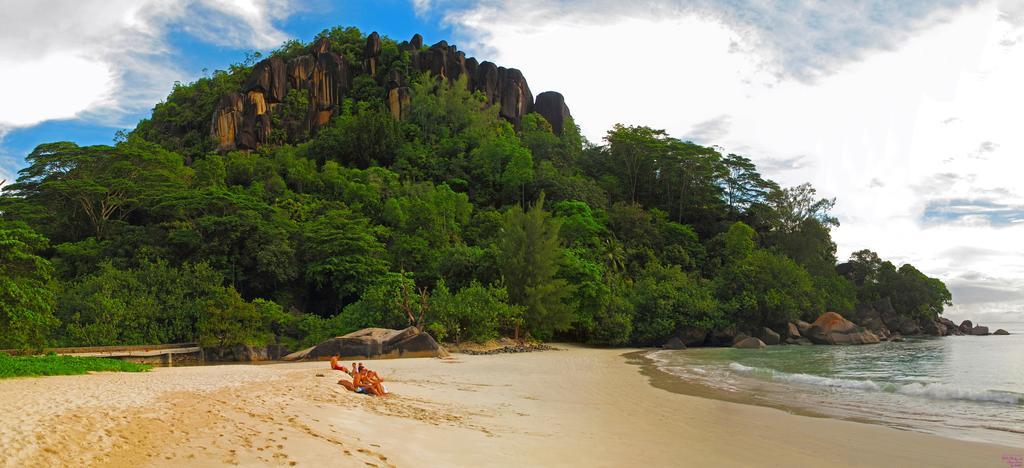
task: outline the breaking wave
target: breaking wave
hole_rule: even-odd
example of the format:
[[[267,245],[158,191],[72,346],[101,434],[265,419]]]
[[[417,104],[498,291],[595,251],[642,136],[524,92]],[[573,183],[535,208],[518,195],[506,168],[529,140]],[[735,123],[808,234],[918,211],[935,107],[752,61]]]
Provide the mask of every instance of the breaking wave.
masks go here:
[[[958,400],[991,402],[1014,405],[1024,405],[1024,394],[1012,392],[991,390],[973,390],[945,384],[931,384],[911,383],[907,384],[889,383],[879,383],[869,380],[860,380],[824,377],[799,373],[788,373],[765,368],[752,367],[733,362],[728,367],[734,372],[767,380],[805,385],[875,392],[895,393],[937,400]]]

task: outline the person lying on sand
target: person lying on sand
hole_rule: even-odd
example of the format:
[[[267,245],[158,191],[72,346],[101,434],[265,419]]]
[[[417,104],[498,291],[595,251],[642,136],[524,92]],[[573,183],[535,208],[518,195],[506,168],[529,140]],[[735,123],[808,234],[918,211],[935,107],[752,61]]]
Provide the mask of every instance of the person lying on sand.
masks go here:
[[[331,368],[345,373],[345,374],[352,375],[353,373],[343,366],[338,364],[338,356],[333,356],[331,359]],[[338,384],[346,388],[347,390],[355,392],[357,387],[353,382],[345,379],[338,380]]]

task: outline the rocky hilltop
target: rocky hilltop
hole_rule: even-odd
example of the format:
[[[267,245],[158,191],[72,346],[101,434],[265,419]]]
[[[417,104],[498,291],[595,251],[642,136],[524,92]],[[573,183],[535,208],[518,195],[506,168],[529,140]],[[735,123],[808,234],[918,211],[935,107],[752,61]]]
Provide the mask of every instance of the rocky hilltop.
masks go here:
[[[313,134],[328,123],[352,88],[357,75],[368,75],[386,90],[385,101],[394,119],[402,119],[407,115],[411,97],[408,74],[426,72],[453,85],[463,76],[468,90],[482,93],[491,105],[499,105],[499,115],[518,127],[523,116],[536,111],[549,122],[557,134],[561,134],[565,120],[571,116],[562,94],[552,91],[540,93],[535,99],[523,74],[518,69],[500,67],[489,61],[479,62],[443,40],[426,48],[419,33],[398,45],[400,51],[409,54],[409,69],[407,73],[394,70],[386,74],[381,72],[382,41],[379,33],[373,32],[367,37],[361,63],[349,63],[345,56],[331,51],[331,42],[324,36],[313,42],[310,53],[286,60],[280,57],[270,57],[255,65],[240,91],[227,94],[220,99],[213,113],[211,131],[220,151],[254,149],[268,142],[276,124],[289,134]],[[292,89],[308,92],[308,109],[303,117],[284,116],[282,105]]]

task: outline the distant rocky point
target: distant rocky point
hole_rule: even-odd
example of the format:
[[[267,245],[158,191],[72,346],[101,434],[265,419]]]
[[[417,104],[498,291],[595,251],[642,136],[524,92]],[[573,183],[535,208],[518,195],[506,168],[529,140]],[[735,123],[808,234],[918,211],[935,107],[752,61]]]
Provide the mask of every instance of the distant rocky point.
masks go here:
[[[384,100],[394,118],[401,119],[407,117],[411,99],[408,77],[395,70],[387,74],[380,72],[382,47],[381,38],[376,31],[367,36],[361,63],[349,63],[345,56],[332,52],[329,38],[321,37],[315,41],[309,53],[286,61],[280,57],[271,57],[256,64],[241,90],[227,94],[220,99],[212,115],[211,132],[221,151],[255,149],[268,142],[276,124],[289,134],[313,134],[328,123],[352,88],[354,79],[359,75],[369,75],[387,90]],[[561,94],[551,91],[541,93],[535,99],[524,76],[518,69],[500,67],[489,61],[479,62],[443,40],[425,49],[422,36],[418,34],[399,44],[399,50],[410,55],[410,73],[427,73],[453,84],[464,76],[469,90],[482,92],[491,104],[499,106],[499,115],[518,128],[524,115],[534,111],[543,116],[552,126],[556,134],[561,134],[566,120],[571,114]],[[296,118],[282,115],[282,105],[292,89],[308,90],[309,106],[304,118]]]
[[[743,330],[733,327],[711,330],[690,327],[683,329],[669,337],[663,344],[664,349],[684,349],[688,347],[715,346],[730,346],[738,348],[757,348],[775,345],[824,345],[873,344],[883,342],[902,342],[905,336],[963,336],[1010,335],[1006,330],[999,329],[990,334],[988,327],[973,324],[969,319],[958,325],[942,316],[936,319],[922,318],[915,320],[901,316],[895,312],[889,299],[883,299],[872,304],[859,307],[850,320],[835,312],[827,312],[818,317],[814,324],[801,321],[770,327],[762,327],[757,330]]]

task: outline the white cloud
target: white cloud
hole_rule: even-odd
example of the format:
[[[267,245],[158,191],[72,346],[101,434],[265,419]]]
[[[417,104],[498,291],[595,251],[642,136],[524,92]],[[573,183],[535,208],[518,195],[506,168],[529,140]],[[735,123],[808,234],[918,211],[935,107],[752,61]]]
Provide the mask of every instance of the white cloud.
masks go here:
[[[170,60],[169,35],[181,30],[209,43],[228,47],[267,48],[280,44],[287,36],[273,26],[273,22],[290,13],[289,1],[281,0],[198,0],[175,2],[163,0],[108,0],[96,1],[62,0],[47,2],[12,2],[5,5],[0,21],[0,95],[0,126],[8,129],[29,126],[48,120],[76,117],[88,113],[90,117],[111,124],[125,124],[118,120],[126,113],[146,109],[165,96],[173,82],[194,77],[194,73],[182,71]]]
[[[1019,130],[1019,110],[1024,107],[1024,48],[1021,9],[1011,10],[1006,2],[932,2],[874,3],[878,8],[854,8],[839,2],[802,2],[795,17],[742,15],[735,5],[757,9],[760,2],[695,2],[697,9],[666,1],[622,8],[600,2],[606,8],[569,1],[520,2],[449,8],[447,19],[469,39],[465,49],[503,65],[521,68],[534,91],[560,90],[589,139],[596,141],[617,121],[668,129],[671,134],[747,154],[785,186],[811,181],[823,196],[838,197],[836,212],[843,224],[834,233],[841,259],[857,249],[870,248],[895,261],[908,262],[955,285],[956,314],[1013,312],[1024,319],[1024,300],[977,301],[980,285],[998,283],[1000,288],[1024,287],[1024,251],[1019,247],[1024,223],[1013,221],[1024,201],[1014,190],[1024,169],[1024,135]],[[996,250],[1000,255],[951,255],[949,249],[981,246]],[[980,274],[986,278],[967,281],[963,277]]]
[[[432,0],[412,0],[413,7],[415,12],[418,17],[424,17],[430,10],[432,6]]]

